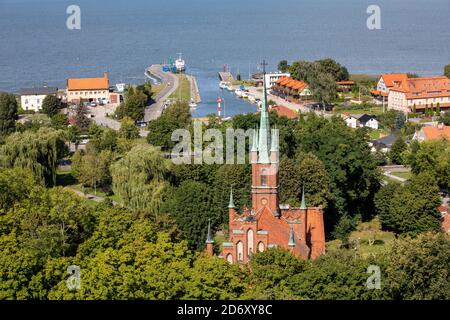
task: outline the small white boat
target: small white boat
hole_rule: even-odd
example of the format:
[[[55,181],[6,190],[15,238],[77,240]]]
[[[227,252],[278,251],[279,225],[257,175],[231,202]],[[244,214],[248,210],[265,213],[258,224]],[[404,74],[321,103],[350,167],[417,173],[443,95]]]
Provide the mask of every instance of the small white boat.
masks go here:
[[[256,99],[255,96],[254,96],[250,94],[249,93],[248,98],[249,102],[254,103],[256,103]]]
[[[249,93],[245,91],[242,91],[242,96],[241,94],[242,98],[244,98],[245,99],[249,97]]]
[[[226,89],[227,87],[227,83],[223,81],[222,80],[219,84],[219,87],[222,89]]]
[[[190,109],[196,109],[198,105],[192,100],[191,101],[189,104]]]
[[[235,93],[237,96],[242,98],[243,96],[243,91],[239,89],[238,88],[235,92]]]

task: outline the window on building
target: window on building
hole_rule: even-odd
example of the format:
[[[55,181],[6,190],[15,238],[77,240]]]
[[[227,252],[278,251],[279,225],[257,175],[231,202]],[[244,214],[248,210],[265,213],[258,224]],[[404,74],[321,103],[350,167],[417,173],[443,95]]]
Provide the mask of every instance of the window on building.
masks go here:
[[[244,255],[243,257],[244,249],[242,241],[239,241],[236,246],[237,246],[237,257],[238,261],[243,261]]]
[[[233,259],[232,254],[228,254],[226,257],[227,262],[232,263],[233,263]]]
[[[267,186],[267,171],[266,169],[262,169],[261,172],[261,186]]]
[[[251,255],[254,251],[254,233],[252,229],[249,229],[247,233],[247,243],[248,253],[247,251],[249,258]]]
[[[258,252],[263,252],[265,250],[265,246],[263,242],[259,242],[258,245]]]

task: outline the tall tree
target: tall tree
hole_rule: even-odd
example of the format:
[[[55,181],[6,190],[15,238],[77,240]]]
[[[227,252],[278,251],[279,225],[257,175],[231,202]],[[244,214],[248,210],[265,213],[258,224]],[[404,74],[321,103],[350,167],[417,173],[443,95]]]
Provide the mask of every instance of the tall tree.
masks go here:
[[[169,171],[170,162],[166,160],[158,148],[146,145],[137,145],[121,159],[111,166],[112,183],[114,193],[120,196],[126,206],[134,210],[147,212],[153,216],[157,215],[162,199],[162,197],[167,186],[167,179]]]
[[[444,75],[449,78],[450,78],[450,64],[449,64],[445,66],[444,69]]]
[[[281,60],[278,65],[278,70],[283,73],[285,73],[289,70],[290,66],[288,65],[288,61],[286,60]]]
[[[386,272],[387,276],[385,282],[388,286],[392,299],[419,300],[446,300],[450,299],[450,240],[445,234],[439,233],[435,234],[431,233],[425,233],[420,235],[415,239],[408,238],[395,241],[392,249],[388,256],[388,264]]]
[[[16,126],[15,123],[18,117],[18,107],[16,98],[14,95],[5,93],[0,93],[0,136],[9,134],[15,131]]]
[[[120,137],[131,140],[139,137],[139,130],[136,126],[134,120],[128,117],[124,117],[121,121],[121,129],[120,127],[119,133]]]
[[[61,103],[59,99],[54,95],[47,95],[44,99],[42,103],[42,110],[46,115],[50,117],[50,118],[54,116],[58,113],[61,106]]]
[[[191,122],[191,115],[188,104],[183,102],[178,102],[165,109],[159,118],[149,123],[148,128],[149,132],[147,138],[148,143],[155,146],[160,146],[165,151],[169,151],[176,143],[171,140],[172,134],[176,129],[187,129]]]
[[[67,155],[68,151],[63,139],[63,132],[48,128],[40,128],[36,133],[28,131],[21,133],[16,133],[8,137],[5,144],[0,147],[0,166],[10,168],[14,167],[27,169],[32,171],[37,179],[48,185],[52,186],[56,184],[56,178],[57,160],[62,158]]]
[[[439,231],[441,223],[441,218],[437,208],[441,203],[438,186],[435,179],[429,173],[421,173],[403,186],[383,191],[383,194],[379,195],[376,202],[377,208],[380,213],[380,219],[382,223],[387,229],[400,234],[415,235],[428,231]],[[392,198],[385,204],[381,204],[381,199],[388,200],[389,195]]]
[[[407,145],[402,136],[400,135],[399,135],[392,146],[391,150],[389,153],[389,157],[394,164],[403,164],[403,154],[407,149]]]

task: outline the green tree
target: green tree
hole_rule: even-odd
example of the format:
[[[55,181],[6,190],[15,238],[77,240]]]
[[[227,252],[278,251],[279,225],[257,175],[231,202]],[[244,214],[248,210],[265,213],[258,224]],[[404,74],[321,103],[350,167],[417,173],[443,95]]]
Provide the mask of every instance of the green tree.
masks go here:
[[[171,150],[176,143],[171,140],[172,134],[176,129],[187,129],[191,121],[191,114],[187,103],[178,102],[165,109],[159,118],[150,122],[148,126],[149,133],[147,137],[148,143],[155,146],[160,146],[165,151]]]
[[[15,122],[18,118],[18,107],[16,98],[14,95],[5,93],[0,93],[0,136],[9,134],[15,131],[16,126]]]
[[[289,282],[289,286],[292,293],[296,298],[303,299],[326,300],[357,300],[386,299],[388,296],[385,283],[381,281],[381,290],[368,290],[366,283],[369,276],[367,269],[369,265],[374,264],[382,268],[382,275],[385,267],[382,259],[364,259],[359,257],[355,257],[353,252],[346,250],[340,250],[331,252],[324,256],[320,257],[307,266],[304,272],[293,275]]]
[[[448,78],[450,78],[450,64],[449,64],[445,66],[444,69],[444,75]]]
[[[316,76],[309,79],[309,83],[310,89],[314,98],[318,101],[325,103],[329,103],[333,101],[336,97],[337,93],[337,87],[336,82],[332,75],[328,73],[324,73],[320,72]]]
[[[65,114],[61,113],[58,113],[52,117],[51,120],[51,124],[54,129],[59,130],[63,130],[67,128],[68,122],[68,118]]]
[[[88,112],[87,108],[81,103],[76,107],[75,113],[74,120],[75,118],[76,127],[77,125],[82,133],[86,133],[88,130],[91,123],[91,120],[87,117]]]
[[[397,187],[397,191],[393,193],[390,201],[382,207],[379,207],[380,212],[380,219],[382,223],[387,229],[400,234],[405,234],[414,236],[420,233],[428,231],[438,231],[441,225],[440,218],[440,214],[436,208],[442,203],[439,194],[439,189],[434,178],[427,173],[421,173],[403,186]],[[386,198],[386,194],[376,199],[380,199]],[[379,206],[379,200],[376,202]]]
[[[136,126],[134,120],[128,117],[124,117],[121,121],[121,127],[119,131],[119,136],[123,138],[131,140],[139,137],[139,130]]]
[[[306,266],[305,262],[294,256],[289,251],[278,248],[273,248],[260,253],[254,254],[248,265],[250,271],[248,279],[249,283],[249,288],[244,297],[247,299],[292,299],[295,298],[289,287],[292,277],[302,272]]]
[[[399,135],[392,146],[392,147],[389,153],[389,156],[393,164],[403,164],[402,154],[407,150],[407,145],[401,135]]]
[[[120,196],[126,206],[134,210],[147,212],[154,216],[158,213],[164,192],[167,186],[167,180],[170,162],[168,162],[158,148],[146,145],[137,145],[121,159],[111,166],[112,184],[114,193]]]
[[[212,227],[214,230],[219,212],[212,212],[214,197],[214,190],[204,183],[193,181],[186,181],[179,184],[181,185],[168,193],[170,194],[167,198],[161,208],[161,212],[168,214],[174,217],[183,234],[184,238],[188,241],[190,248],[196,250],[204,248],[207,232],[208,220],[212,217]]]
[[[77,151],[72,158],[72,169],[75,176],[79,182],[80,182],[85,186],[93,187],[96,195],[97,187],[106,185],[110,183],[111,177],[109,168],[112,162],[112,151],[104,150],[98,153],[90,148],[89,147],[87,153],[83,155],[78,151]]]
[[[301,200],[303,187],[304,188],[306,201],[308,206],[321,206],[326,208],[331,195],[329,188],[330,180],[329,175],[322,163],[315,155],[311,154],[300,154],[294,161],[284,156],[280,163],[280,202],[295,206],[299,206]]]
[[[190,274],[191,274],[189,281],[187,283],[186,293],[183,299],[208,300],[227,300],[240,298],[246,289],[245,282],[245,273],[236,265],[231,265],[223,259],[215,257],[208,257],[203,254],[194,261]]]
[[[68,151],[63,139],[63,132],[48,128],[40,128],[36,133],[28,131],[21,133],[16,133],[8,137],[4,145],[0,147],[0,166],[8,168],[21,168],[31,170],[37,179],[48,185],[52,186],[56,184],[56,177],[57,161],[67,155]]]
[[[54,95],[50,94],[52,95],[47,95],[44,99],[42,103],[42,112],[51,118],[56,115],[61,107],[61,103],[59,99]]]
[[[315,62],[319,65],[320,72],[326,73],[332,75],[335,81],[344,81],[349,80],[350,75],[346,67],[343,66],[334,60],[329,58],[319,60]]]
[[[393,299],[418,300],[446,300],[450,299],[450,240],[446,235],[439,233],[425,233],[420,235],[415,239],[408,238],[396,240],[391,251],[388,256],[387,277],[385,282]]]
[[[367,143],[367,136],[365,132],[360,130],[354,131],[347,127],[342,118],[334,117],[329,121],[310,112],[306,119],[302,117],[298,123],[295,132],[299,152],[314,154],[323,163],[330,178],[329,190],[331,191],[331,198],[328,204],[329,208],[325,216],[327,228],[329,232],[343,214],[347,214],[351,217],[361,215],[365,218],[371,217],[373,210],[373,197],[380,187],[380,176],[376,162]]]
[[[116,116],[120,119],[127,117],[131,118],[135,121],[139,121],[143,119],[145,114],[145,108],[147,104],[149,97],[141,90],[134,90],[133,88],[129,88],[124,102],[120,104],[116,111]]]
[[[287,60],[281,60],[278,65],[278,70],[283,73],[289,72],[288,71],[290,67]]]

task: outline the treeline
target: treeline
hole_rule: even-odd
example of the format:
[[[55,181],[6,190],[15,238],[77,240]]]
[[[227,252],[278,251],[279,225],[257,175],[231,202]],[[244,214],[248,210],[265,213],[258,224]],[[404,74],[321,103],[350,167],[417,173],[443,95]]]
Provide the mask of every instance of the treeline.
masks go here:
[[[230,265],[222,259],[192,252],[181,236],[176,223],[167,216],[152,217],[154,215],[113,206],[108,201],[92,206],[82,199],[60,188],[47,189],[33,179],[31,173],[20,169],[0,169],[0,216],[1,220],[0,237],[0,299],[449,299],[450,240],[442,234],[425,233],[415,239],[407,238],[396,240],[391,249],[384,254],[368,258],[361,258],[349,250],[340,250],[324,256],[313,262],[305,262],[280,249],[271,249],[263,253],[255,254],[248,266]],[[367,288],[368,268],[371,264],[380,267],[381,285],[379,290]],[[68,289],[67,280],[70,275],[66,272],[69,266],[80,266],[80,289]]]

